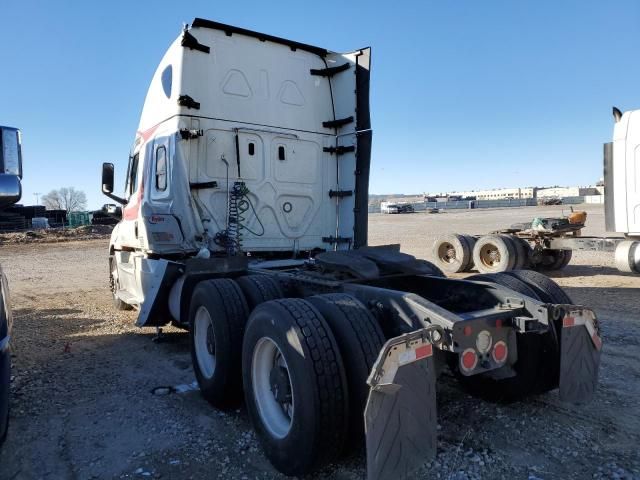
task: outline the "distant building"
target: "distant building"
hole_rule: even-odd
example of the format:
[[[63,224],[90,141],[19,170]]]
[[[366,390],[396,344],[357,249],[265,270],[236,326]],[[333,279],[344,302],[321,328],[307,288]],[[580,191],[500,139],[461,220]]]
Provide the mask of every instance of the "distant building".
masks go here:
[[[574,197],[596,195],[601,195],[602,193],[598,187],[552,187],[548,188],[542,188],[537,190],[537,198],[555,198]]]
[[[446,194],[429,194],[425,195],[425,199],[434,198],[438,199],[442,198],[452,200],[494,200],[535,198],[536,192],[536,187],[522,187],[518,188],[505,188],[473,191],[453,192]]]

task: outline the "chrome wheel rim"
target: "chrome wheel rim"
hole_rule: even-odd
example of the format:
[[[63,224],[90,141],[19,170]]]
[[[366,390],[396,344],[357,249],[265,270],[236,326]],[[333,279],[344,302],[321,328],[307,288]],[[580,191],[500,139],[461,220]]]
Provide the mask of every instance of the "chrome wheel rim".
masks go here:
[[[215,351],[215,340],[212,321],[208,311],[204,306],[200,306],[196,312],[194,323],[194,345],[198,366],[202,375],[208,379],[212,377],[214,373],[216,364]]]
[[[294,400],[289,369],[282,352],[273,340],[267,337],[263,337],[256,344],[254,348],[251,367],[251,374],[253,394],[259,415],[264,426],[273,437],[284,438],[291,428],[294,415]]]
[[[451,243],[447,242],[443,242],[438,249],[438,255],[441,261],[448,264],[452,264],[457,261],[457,257],[455,247]]]
[[[500,264],[501,260],[501,256],[499,251],[497,247],[493,245],[487,245],[481,249],[480,254],[480,259],[482,263],[486,266],[490,267],[494,267]]]

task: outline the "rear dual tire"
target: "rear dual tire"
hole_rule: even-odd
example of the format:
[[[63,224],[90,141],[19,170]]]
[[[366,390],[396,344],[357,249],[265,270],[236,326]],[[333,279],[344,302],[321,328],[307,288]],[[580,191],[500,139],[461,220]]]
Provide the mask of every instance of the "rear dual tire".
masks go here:
[[[456,273],[468,271],[473,267],[473,251],[475,243],[475,238],[469,235],[455,234],[446,235],[436,240],[432,248],[432,254],[436,261],[438,266],[447,273]]]
[[[512,270],[516,264],[516,258],[518,251],[515,244],[509,236],[505,235],[488,235],[482,237],[477,241],[473,250],[473,261],[478,271],[482,273],[498,273]]]
[[[202,396],[215,407],[222,409],[233,408],[240,403],[242,396],[242,388],[241,355],[244,330],[249,311],[244,295],[236,282],[230,279],[214,279],[201,282],[195,287],[190,304],[189,314],[191,353],[194,371]]]
[[[336,458],[342,451],[347,435],[349,423],[347,380],[340,350],[328,324],[312,303],[302,299],[282,299],[263,303],[256,308],[248,322],[242,349],[243,380],[247,409],[267,457],[278,470],[287,475],[303,475]]]

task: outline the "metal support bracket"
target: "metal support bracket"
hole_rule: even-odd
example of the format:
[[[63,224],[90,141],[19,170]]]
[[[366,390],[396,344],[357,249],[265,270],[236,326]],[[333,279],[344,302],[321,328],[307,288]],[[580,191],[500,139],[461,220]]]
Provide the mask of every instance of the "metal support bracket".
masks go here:
[[[351,190],[329,190],[329,197],[331,198],[336,197],[341,198],[348,197],[353,195],[353,191]]]
[[[203,44],[199,43],[197,39],[185,29],[182,38],[181,42],[181,46],[188,48],[192,50],[197,50],[209,54],[210,52],[210,47]]]
[[[330,236],[328,237],[322,237],[322,241],[325,243],[336,244],[351,243],[353,238],[349,237],[339,237]]]
[[[356,146],[353,145],[349,146],[343,146],[333,147],[335,146],[329,147],[323,147],[323,152],[327,152],[333,155],[334,153],[337,155],[342,155],[349,152],[353,152],[355,151],[355,147]]]
[[[341,65],[333,67],[329,67],[322,69],[310,69],[310,74],[313,75],[325,77],[331,77],[336,74],[349,69],[350,65],[348,62]]]
[[[182,139],[185,140],[195,139],[199,137],[204,135],[204,133],[202,129],[196,130],[198,129],[190,129],[184,128],[179,130],[179,132]]]
[[[190,188],[193,190],[218,188],[218,184],[217,181],[211,181],[207,182],[193,182],[189,184]]]
[[[354,120],[354,116],[350,116],[345,118],[328,121],[323,122],[323,127],[328,128],[340,128],[343,126],[353,122]]]
[[[200,109],[200,103],[195,101],[193,98],[187,95],[180,95],[178,98],[178,105],[188,107],[186,108]]]

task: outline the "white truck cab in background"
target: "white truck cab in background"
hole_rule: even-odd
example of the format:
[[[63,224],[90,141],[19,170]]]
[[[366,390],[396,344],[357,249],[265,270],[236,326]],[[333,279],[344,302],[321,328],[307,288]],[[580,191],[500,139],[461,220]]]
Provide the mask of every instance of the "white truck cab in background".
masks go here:
[[[619,110],[614,109],[615,123],[613,133],[613,141],[605,145],[605,171],[604,169],[606,222],[607,231],[621,233],[633,238],[640,240],[640,110],[628,111],[622,114]]]
[[[613,141],[604,145],[605,216],[606,228],[608,232],[623,233],[628,239],[617,244],[615,251],[615,260],[617,268],[624,272],[640,273],[640,110],[628,111],[623,113],[618,109],[613,107],[614,122]]]

